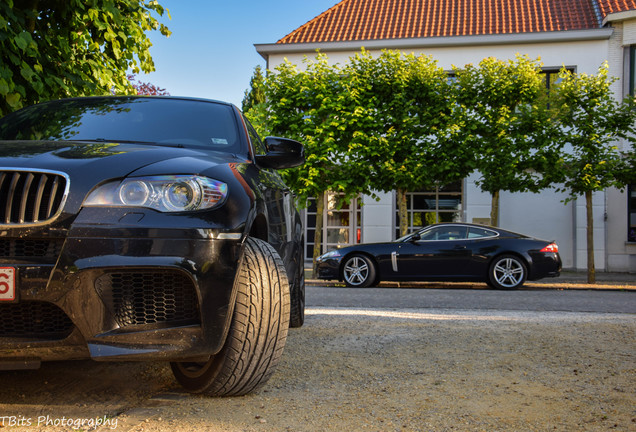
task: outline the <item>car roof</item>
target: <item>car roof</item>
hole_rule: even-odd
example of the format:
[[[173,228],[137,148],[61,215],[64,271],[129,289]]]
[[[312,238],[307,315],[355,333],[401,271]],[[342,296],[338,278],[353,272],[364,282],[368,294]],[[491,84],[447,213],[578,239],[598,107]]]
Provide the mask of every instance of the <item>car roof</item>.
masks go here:
[[[431,228],[439,226],[464,226],[477,228],[491,230],[501,234],[520,237],[527,237],[529,236],[519,233],[515,232],[498,227],[487,225],[469,223],[457,222],[440,222],[442,223],[432,224],[421,228],[422,230]]]
[[[67,98],[50,100],[42,103],[50,103],[68,101],[99,99],[165,99],[206,102],[214,103],[229,106],[236,106],[233,104],[228,102],[212,99],[194,97],[184,96],[171,96],[139,95],[98,95],[94,96],[86,96]]]

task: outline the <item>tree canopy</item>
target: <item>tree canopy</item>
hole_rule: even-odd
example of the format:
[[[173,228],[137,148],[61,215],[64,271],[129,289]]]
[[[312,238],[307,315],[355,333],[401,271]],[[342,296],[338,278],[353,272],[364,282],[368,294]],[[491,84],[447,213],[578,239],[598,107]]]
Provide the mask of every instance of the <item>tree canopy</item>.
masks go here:
[[[242,111],[247,112],[256,106],[265,103],[265,78],[260,66],[256,66],[252,77],[250,81],[250,85],[249,89],[245,91],[244,97],[242,101]]]
[[[461,109],[460,113],[465,119],[461,133],[463,146],[472,149],[476,157],[476,167],[480,175],[477,183],[483,191],[491,193],[492,199],[491,224],[498,225],[499,191],[522,192],[536,192],[548,186],[542,179],[542,175],[536,168],[538,161],[543,157],[550,141],[549,135],[536,133],[544,127],[533,119],[544,110],[547,103],[545,99],[546,88],[541,72],[539,61],[518,55],[515,60],[483,59],[477,67],[471,64],[461,67],[454,67],[457,100]]]
[[[146,2],[142,0],[26,0],[18,2],[7,0],[0,3],[0,116],[27,105],[55,98],[112,93],[133,93],[133,88],[127,77],[128,73],[150,72],[154,70],[154,64],[149,51],[151,44],[146,32],[156,30],[167,36],[171,33],[156,17],[169,13],[155,0]]]
[[[492,195],[491,224],[498,224],[499,191],[538,192],[548,187],[567,192],[572,198],[598,190],[633,182],[636,163],[634,144],[636,113],[631,100],[619,102],[614,99],[606,66],[595,75],[574,74],[564,69],[550,92],[539,61],[520,56],[511,60],[485,59],[476,66],[454,67],[452,74],[441,69],[431,57],[388,51],[373,55],[363,50],[344,65],[330,65],[324,53],[313,60],[305,59],[305,69],[285,61],[264,80],[266,102],[253,112],[261,125],[267,124],[269,132],[298,139],[306,145],[307,163],[301,169],[289,171],[287,179],[303,203],[315,196],[318,206],[316,233],[320,236],[322,195],[327,191],[338,192],[347,200],[361,194],[397,190],[401,232],[407,227],[405,197],[407,192],[444,186],[478,172],[477,184]],[[615,143],[622,139],[629,145],[621,153]]]
[[[448,152],[455,148],[451,142],[453,119],[451,115],[454,104],[446,73],[430,56],[406,54],[396,51],[385,51],[376,57],[364,50],[351,59],[343,70],[348,83],[350,108],[342,114],[347,120],[344,127],[351,129],[353,153],[349,158],[358,160],[358,171],[362,165],[371,169],[370,175],[365,177],[369,188],[385,192],[398,190],[398,209],[401,233],[405,235],[408,228],[406,193],[425,187],[433,188],[438,184],[445,184],[466,176],[469,171],[467,160],[463,158],[464,152],[455,152],[450,158]]]
[[[269,74],[266,87],[267,107],[267,123],[270,133],[296,139],[305,145],[306,162],[303,166],[289,170],[285,174],[286,181],[295,192],[301,205],[305,205],[310,198],[315,198],[317,205],[317,218],[314,257],[319,256],[321,249],[321,234],[324,194],[329,191],[343,193],[342,201],[347,201],[362,193],[370,193],[367,165],[360,165],[354,149],[351,148],[353,129],[346,127],[345,112],[348,108],[347,80],[339,67],[329,65],[326,56],[320,55],[314,60],[306,60],[306,68],[301,70],[289,62],[284,62],[276,68],[276,73]]]

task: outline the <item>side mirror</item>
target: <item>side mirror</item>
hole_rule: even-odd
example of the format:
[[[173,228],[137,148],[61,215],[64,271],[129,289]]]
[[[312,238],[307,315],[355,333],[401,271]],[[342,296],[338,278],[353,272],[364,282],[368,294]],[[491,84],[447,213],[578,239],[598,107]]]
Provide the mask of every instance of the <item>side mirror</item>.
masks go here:
[[[421,240],[421,237],[419,233],[415,233],[410,239],[410,242],[416,242]]]
[[[304,149],[303,145],[297,141],[289,139],[277,137],[265,137],[264,142],[267,149],[267,155],[256,155],[256,163],[260,166],[265,168],[278,169],[291,168],[301,165],[305,162]]]

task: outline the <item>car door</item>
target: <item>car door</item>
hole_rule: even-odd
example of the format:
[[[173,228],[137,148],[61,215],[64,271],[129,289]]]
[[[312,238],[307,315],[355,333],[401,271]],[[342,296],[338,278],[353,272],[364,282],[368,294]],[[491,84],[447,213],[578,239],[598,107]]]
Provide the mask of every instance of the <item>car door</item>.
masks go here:
[[[469,249],[471,257],[466,267],[466,272],[467,276],[477,279],[483,278],[488,271],[489,259],[500,247],[500,241],[498,233],[486,227],[480,227],[470,226],[468,232],[466,246]]]
[[[472,252],[467,237],[468,227],[461,225],[441,225],[421,232],[420,236],[401,244],[396,258],[399,278],[412,279],[430,279],[465,276],[469,271]]]

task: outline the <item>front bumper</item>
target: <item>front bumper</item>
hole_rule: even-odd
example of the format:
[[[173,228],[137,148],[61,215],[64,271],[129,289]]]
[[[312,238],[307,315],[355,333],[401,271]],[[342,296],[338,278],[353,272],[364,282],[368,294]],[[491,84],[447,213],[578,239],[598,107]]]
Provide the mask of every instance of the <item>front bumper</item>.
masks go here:
[[[234,282],[242,245],[240,239],[219,238],[217,230],[177,229],[115,229],[111,227],[70,229],[66,238],[61,240],[61,250],[56,259],[0,257],[0,267],[14,267],[16,271],[16,302],[0,304],[0,369],[4,360],[12,365],[36,365],[41,361],[87,358],[98,360],[179,360],[204,357],[218,353],[225,341],[234,303]]]
[[[341,257],[329,257],[327,258],[319,258],[317,261],[317,278],[320,279],[327,280],[340,279],[339,269],[340,267],[340,261]]]

